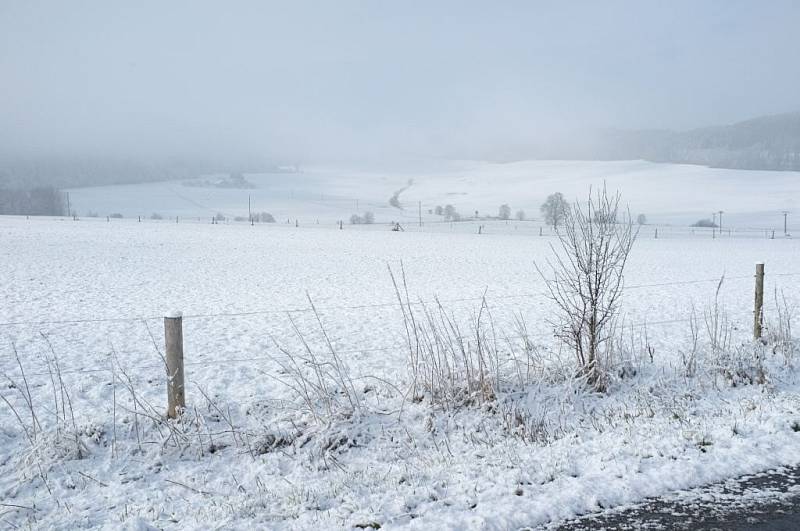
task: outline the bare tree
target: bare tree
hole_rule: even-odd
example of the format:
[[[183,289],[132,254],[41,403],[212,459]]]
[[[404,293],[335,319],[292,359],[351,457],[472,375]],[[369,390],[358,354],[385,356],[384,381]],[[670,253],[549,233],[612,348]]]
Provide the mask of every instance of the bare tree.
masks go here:
[[[605,391],[606,381],[602,357],[612,338],[623,290],[623,271],[638,231],[633,226],[629,212],[619,212],[620,194],[609,195],[604,187],[596,195],[590,191],[588,201],[583,205],[577,203],[567,211],[563,230],[558,232],[559,250],[552,246],[553,258],[547,260],[554,278],[548,280],[540,268],[539,271],[547,285],[549,296],[559,309],[559,316],[556,324],[559,338],[574,350],[580,374],[596,390]],[[618,221],[618,214],[622,215],[622,222]]]
[[[570,207],[564,197],[560,192],[557,192],[548,196],[545,202],[541,205],[540,210],[544,217],[546,223],[556,228],[563,222],[569,213]]]
[[[499,207],[499,211],[498,216],[501,220],[506,220],[510,219],[512,210],[508,204],[504,204]]]

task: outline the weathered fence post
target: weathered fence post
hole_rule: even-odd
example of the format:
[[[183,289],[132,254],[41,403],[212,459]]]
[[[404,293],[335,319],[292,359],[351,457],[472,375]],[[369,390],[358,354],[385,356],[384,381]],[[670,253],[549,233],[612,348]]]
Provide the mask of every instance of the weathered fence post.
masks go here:
[[[182,316],[178,311],[164,317],[165,335],[166,359],[168,402],[167,417],[176,418],[180,409],[185,407],[184,371],[183,350]]]
[[[756,263],[755,286],[754,326],[753,331],[754,339],[760,339],[762,335],[763,307],[763,292],[764,270],[764,263]]]

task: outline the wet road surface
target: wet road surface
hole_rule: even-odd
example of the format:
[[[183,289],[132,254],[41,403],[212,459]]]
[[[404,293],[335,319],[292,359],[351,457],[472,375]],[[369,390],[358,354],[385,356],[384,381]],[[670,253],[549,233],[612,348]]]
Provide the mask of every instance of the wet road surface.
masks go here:
[[[727,481],[646,501],[640,504],[622,509],[614,509],[549,526],[544,529],[563,531],[594,530],[604,529],[613,530],[673,530],[700,531],[720,530],[743,531],[748,530],[769,531],[800,530],[800,467],[781,469]]]

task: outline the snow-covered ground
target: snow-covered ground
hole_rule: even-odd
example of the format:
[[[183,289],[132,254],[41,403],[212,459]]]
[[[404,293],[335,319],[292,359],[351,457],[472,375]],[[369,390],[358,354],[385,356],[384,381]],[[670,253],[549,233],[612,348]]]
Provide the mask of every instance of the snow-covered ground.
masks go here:
[[[496,216],[500,205],[508,203],[514,212],[524,210],[529,217],[539,217],[539,207],[549,193],[562,192],[569,201],[584,198],[589,186],[600,187],[605,182],[610,189],[623,191],[633,215],[644,213],[652,223],[686,226],[702,218],[711,218],[713,212],[723,210],[723,225],[783,230],[782,211],[796,209],[800,195],[800,173],[717,169],[690,165],[660,164],[641,161],[526,161],[503,164],[467,161],[427,161],[400,169],[361,171],[333,168],[307,168],[296,174],[246,174],[246,178],[254,185],[254,189],[225,189],[190,187],[174,182],[75,189],[71,191],[72,206],[81,217],[92,211],[103,217],[111,213],[148,217],[155,212],[163,215],[208,219],[219,212],[230,217],[248,215],[248,197],[254,212],[268,211],[279,221],[299,220],[301,224],[347,221],[352,214],[372,210],[380,222],[396,221],[417,222],[420,202],[425,220],[441,219],[427,213],[438,205],[452,204],[462,216]],[[412,185],[398,196],[406,211],[391,208],[387,202],[394,192],[407,186],[410,180]],[[793,215],[789,222],[798,222]]]
[[[556,238],[536,222],[432,223],[393,233],[385,225],[336,227],[333,221],[354,210],[303,197],[304,216],[257,204],[255,209],[302,220],[300,224],[204,223],[186,220],[0,218],[0,354],[2,404],[0,410],[0,522],[7,526],[206,529],[211,528],[328,528],[509,529],[532,526],[742,474],[800,463],[800,387],[794,367],[799,353],[771,342],[765,349],[751,345],[754,262],[765,261],[768,335],[777,333],[777,296],[791,308],[800,303],[799,240],[738,231],[721,237],[698,231],[644,227],[627,266],[622,335],[606,395],[591,394],[572,377],[572,359],[552,335],[554,312],[534,263],[543,264]],[[387,265],[400,281],[401,261],[409,296],[416,319],[438,314],[436,299],[467,337],[486,297],[482,326],[491,336],[490,394],[469,394],[447,409],[413,386],[403,315]],[[203,189],[156,184],[72,191],[77,210],[193,216],[165,197],[164,203],[142,204],[154,189],[204,194]],[[163,348],[163,314],[183,311],[188,409],[180,423],[164,421],[166,382],[159,351]],[[488,165],[467,174],[468,194],[487,193],[486,202],[452,201],[461,210],[495,207],[501,202],[532,210],[548,192],[583,195],[585,181],[561,181],[529,193],[523,183],[524,172],[547,163],[523,163],[514,170],[519,188],[477,187]],[[704,320],[723,274],[718,303],[729,319],[732,340],[724,352],[711,350]],[[395,211],[377,209],[379,198],[403,186],[403,178],[387,180],[385,187],[326,189],[326,193],[374,201],[379,221]],[[634,185],[648,171],[719,172],[637,163],[611,163],[637,174],[621,189],[632,202],[652,185]],[[416,178],[406,200],[425,197],[444,204],[453,181]],[[719,206],[754,216],[763,198],[756,186]],[[793,191],[790,174],[768,174],[788,198]],[[646,213],[692,210],[651,199]],[[696,349],[689,329],[693,307],[700,327]],[[208,204],[209,212],[224,209],[226,202]],[[591,180],[607,172],[592,169]]]

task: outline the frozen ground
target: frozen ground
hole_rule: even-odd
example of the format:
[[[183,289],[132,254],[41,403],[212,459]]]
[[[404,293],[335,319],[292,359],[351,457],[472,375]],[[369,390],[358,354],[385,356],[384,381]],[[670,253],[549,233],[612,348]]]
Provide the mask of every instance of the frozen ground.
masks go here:
[[[739,228],[783,229],[783,220],[780,211],[797,208],[800,195],[800,174],[793,172],[750,171],[718,169],[689,165],[659,164],[642,161],[526,161],[502,164],[470,161],[426,161],[397,170],[361,172],[332,168],[306,168],[298,174],[245,174],[257,188],[244,190],[188,187],[175,182],[77,189],[71,191],[72,206],[83,217],[90,211],[102,216],[113,213],[149,217],[154,211],[164,215],[208,219],[219,212],[231,217],[248,215],[248,196],[255,212],[271,212],[279,221],[298,220],[304,225],[348,220],[353,213],[372,210],[380,222],[396,221],[417,222],[420,201],[426,221],[441,219],[427,213],[438,205],[453,204],[462,216],[497,215],[499,205],[508,203],[514,212],[521,209],[534,218],[539,217],[539,207],[547,195],[560,190],[569,201],[584,197],[589,186],[601,186],[605,181],[609,188],[622,190],[634,216],[644,212],[652,223],[686,226],[719,210],[725,211],[723,222]],[[400,211],[387,205],[394,192],[407,186],[410,180],[414,183],[398,197],[407,210]]]
[[[255,225],[123,220],[0,218],[0,329],[3,378],[0,417],[0,522],[10,527],[247,528],[393,528],[510,529],[538,525],[722,479],[800,463],[800,388],[794,368],[797,352],[771,343],[767,349],[750,346],[754,262],[766,262],[767,320],[773,326],[777,318],[773,294],[783,292],[790,307],[800,302],[799,241],[740,232],[712,240],[710,233],[666,230],[656,240],[648,227],[635,246],[626,277],[624,336],[607,396],[587,393],[568,374],[571,360],[552,337],[552,310],[533,262],[545,259],[554,237],[534,223],[485,222],[485,234],[477,235],[476,224],[428,224],[423,231],[390,232],[385,226],[334,228],[331,223]],[[442,409],[424,395],[412,395],[404,321],[386,265],[398,272],[403,261],[410,297],[432,309],[435,296],[468,336],[484,292],[497,339],[495,396]],[[165,377],[157,349],[163,344],[162,315],[175,310],[183,311],[189,409],[182,423],[163,422]],[[689,376],[684,358],[693,350],[688,320],[694,306],[700,318],[713,302],[718,280],[724,274],[719,302],[729,316],[733,341],[725,353],[711,351],[705,331],[700,331],[696,370]],[[305,402],[291,389],[302,385],[286,354],[306,356],[292,321],[320,361],[347,366],[320,384],[328,391]],[[307,297],[311,297],[338,357],[329,354]],[[756,356],[760,356],[765,383],[749,382]],[[529,349],[521,339],[516,317],[527,322]],[[298,371],[313,380],[313,366],[301,360]]]

